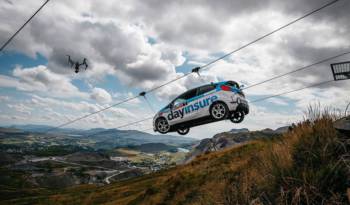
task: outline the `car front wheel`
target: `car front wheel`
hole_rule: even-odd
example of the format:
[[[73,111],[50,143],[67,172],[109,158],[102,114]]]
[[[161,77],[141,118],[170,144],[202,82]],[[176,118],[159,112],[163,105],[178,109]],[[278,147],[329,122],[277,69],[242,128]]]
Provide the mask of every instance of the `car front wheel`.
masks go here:
[[[234,123],[239,123],[243,121],[245,116],[244,112],[240,111],[232,113],[230,117],[230,121]]]
[[[161,134],[165,134],[169,132],[170,128],[170,126],[166,119],[162,118],[160,118],[159,120],[158,118],[156,125],[157,129]]]
[[[183,135],[189,134],[188,133],[190,129],[191,128],[181,128],[177,130],[178,134]]]
[[[226,104],[222,102],[218,102],[213,105],[212,106],[210,110],[210,113],[212,117],[216,120],[221,120],[226,118],[228,114],[228,108]]]

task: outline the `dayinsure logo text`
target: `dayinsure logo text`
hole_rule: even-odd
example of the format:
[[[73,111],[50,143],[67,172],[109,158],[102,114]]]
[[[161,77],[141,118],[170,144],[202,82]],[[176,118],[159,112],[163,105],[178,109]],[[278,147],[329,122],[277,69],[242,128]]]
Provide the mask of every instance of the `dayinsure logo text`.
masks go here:
[[[177,110],[171,111],[168,115],[167,117],[169,121],[180,117],[182,120],[183,116],[192,112],[208,106],[214,102],[218,99],[218,97],[214,95],[215,96],[208,97],[198,101],[193,104],[186,106],[183,107]]]

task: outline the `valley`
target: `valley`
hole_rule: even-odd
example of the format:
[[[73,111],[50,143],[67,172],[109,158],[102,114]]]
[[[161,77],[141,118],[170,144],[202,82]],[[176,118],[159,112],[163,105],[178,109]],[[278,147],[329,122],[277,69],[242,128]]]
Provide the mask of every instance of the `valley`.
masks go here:
[[[102,186],[115,181],[119,181],[147,174],[168,168],[182,162],[185,158],[187,148],[193,146],[197,141],[193,139],[169,136],[162,137],[136,131],[125,131],[100,129],[88,130],[60,130],[54,133],[47,134],[41,126],[24,126],[16,128],[0,128],[0,142],[1,164],[0,173],[4,183],[1,185],[6,189],[15,189],[18,185],[16,182],[23,184],[24,189],[30,188],[61,189],[76,185],[91,184]]]

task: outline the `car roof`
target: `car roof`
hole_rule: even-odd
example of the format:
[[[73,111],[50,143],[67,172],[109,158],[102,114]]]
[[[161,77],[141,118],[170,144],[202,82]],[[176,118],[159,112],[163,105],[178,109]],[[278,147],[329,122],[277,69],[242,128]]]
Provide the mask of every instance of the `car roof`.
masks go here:
[[[213,83],[213,82],[209,84],[202,85],[188,90],[182,93],[176,97],[171,100],[170,103],[167,104],[163,109],[164,109],[171,103],[176,99],[182,95],[188,92],[198,89],[198,88],[210,85],[215,85],[213,86],[222,85],[228,83],[228,82],[233,83],[238,85],[238,83],[234,81],[220,81],[222,82]]]
[[[176,99],[182,95],[188,92],[198,89],[198,88],[210,85],[215,85],[213,86],[222,85],[228,83],[233,83],[238,85],[238,83],[234,81],[220,81],[222,82],[213,83],[213,82],[209,84],[202,85],[188,90],[182,93],[175,98],[173,99]]]

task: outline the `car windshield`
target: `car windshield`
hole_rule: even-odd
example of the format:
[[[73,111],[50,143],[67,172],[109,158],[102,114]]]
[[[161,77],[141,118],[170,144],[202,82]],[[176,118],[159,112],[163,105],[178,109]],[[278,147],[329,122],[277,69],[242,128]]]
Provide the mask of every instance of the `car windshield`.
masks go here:
[[[239,88],[239,84],[233,81],[227,81],[225,84],[229,86]]]

